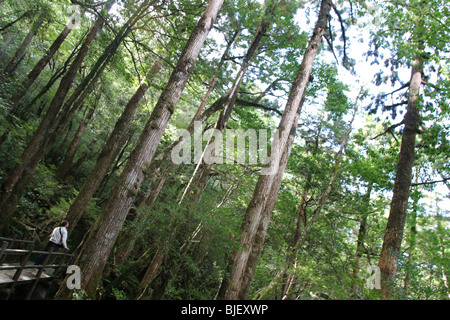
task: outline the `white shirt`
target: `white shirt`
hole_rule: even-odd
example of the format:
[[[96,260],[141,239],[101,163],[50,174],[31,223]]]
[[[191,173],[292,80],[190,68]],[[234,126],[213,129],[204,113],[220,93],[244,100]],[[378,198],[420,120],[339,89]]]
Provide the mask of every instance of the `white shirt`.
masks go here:
[[[65,227],[58,227],[54,229],[50,238],[50,241],[56,244],[63,245],[64,248],[68,249],[67,246],[68,231],[67,230]]]

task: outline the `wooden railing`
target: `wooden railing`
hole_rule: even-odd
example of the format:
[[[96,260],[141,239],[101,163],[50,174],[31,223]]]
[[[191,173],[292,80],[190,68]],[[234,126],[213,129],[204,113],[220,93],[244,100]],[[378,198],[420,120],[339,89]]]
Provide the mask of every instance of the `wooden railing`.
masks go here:
[[[54,252],[52,246],[49,251],[43,251],[35,250],[35,247],[38,241],[38,237],[33,237],[33,240],[22,240],[15,238],[17,237],[11,238],[0,237],[0,243],[2,243],[0,251],[0,273],[10,270],[15,270],[14,274],[10,279],[7,277],[2,277],[3,281],[0,280],[0,285],[9,287],[7,293],[6,299],[9,299],[10,296],[17,284],[21,282],[32,282],[25,299],[29,300],[34,292],[39,281],[44,279],[48,279],[60,274],[61,268],[67,268],[71,261],[73,261],[74,255],[66,252]],[[37,265],[33,264],[29,264],[32,254],[42,255],[46,255],[41,264]],[[8,257],[9,256],[22,256],[22,259],[13,259],[15,264],[4,264]],[[28,271],[35,275],[30,278],[24,279],[20,277],[26,271]],[[26,249],[21,249],[13,248],[18,244],[26,245]],[[53,275],[48,275],[43,271],[49,269],[53,269]],[[59,259],[58,263],[55,262]]]

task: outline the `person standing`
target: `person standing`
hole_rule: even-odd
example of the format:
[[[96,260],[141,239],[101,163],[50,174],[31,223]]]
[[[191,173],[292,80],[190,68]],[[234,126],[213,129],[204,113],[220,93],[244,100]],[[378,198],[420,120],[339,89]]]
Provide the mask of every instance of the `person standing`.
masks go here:
[[[68,251],[70,251],[67,245],[68,234],[67,227],[69,226],[69,222],[67,220],[63,220],[60,226],[53,229],[51,236],[44,250],[45,251],[49,251],[50,248],[53,248],[53,252],[55,252],[59,250],[59,248],[63,248]],[[41,254],[35,262],[35,265],[40,265],[43,261],[46,255],[47,254]]]

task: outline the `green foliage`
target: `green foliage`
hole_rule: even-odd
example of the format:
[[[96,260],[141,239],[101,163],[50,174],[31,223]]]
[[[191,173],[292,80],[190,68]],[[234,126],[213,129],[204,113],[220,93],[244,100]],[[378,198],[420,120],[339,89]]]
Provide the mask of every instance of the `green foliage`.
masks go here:
[[[250,291],[250,298],[254,298],[269,285],[285,263],[293,241],[303,192],[308,189],[305,214],[299,224],[301,232],[313,215],[333,173],[336,156],[356,102],[367,108],[358,112],[358,121],[345,148],[337,179],[320,215],[287,270],[287,275],[295,277],[285,298],[292,299],[380,299],[380,293],[366,287],[366,267],[377,264],[383,240],[398,158],[402,130],[387,130],[400,121],[405,111],[393,105],[407,98],[407,92],[394,90],[408,82],[410,61],[419,53],[425,56],[423,97],[421,101],[422,125],[418,136],[414,180],[396,284],[396,297],[403,299],[448,299],[448,286],[443,279],[449,269],[448,209],[433,207],[429,202],[448,203],[446,198],[429,199],[442,184],[426,183],[450,177],[449,89],[450,85],[448,7],[443,0],[398,2],[386,0],[381,2],[358,1],[350,6],[344,1],[334,1],[342,21],[333,12],[330,22],[331,29],[326,35],[339,59],[344,57],[344,68],[352,67],[350,55],[345,58],[342,28],[371,31],[367,58],[380,66],[373,80],[378,89],[364,87],[360,102],[352,101],[356,84],[344,74],[336,59],[328,59],[328,51],[322,50],[315,62],[294,143]],[[126,132],[128,136],[69,240],[69,247],[76,247],[88,235],[137,141],[206,2],[184,1],[155,1],[134,27],[54,144],[51,151],[34,172],[16,211],[14,229],[29,222],[45,231],[62,219],[89,175],[126,105],[153,64],[160,59],[162,67],[148,82],[149,88]],[[214,165],[198,200],[179,203],[182,193],[196,170],[195,164],[182,164],[171,171],[156,201],[150,207],[142,202],[146,192],[154,190],[166,163],[157,171],[146,171],[142,189],[130,189],[129,193],[136,201],[119,235],[99,288],[100,298],[120,300],[135,299],[142,288],[140,284],[157,249],[165,250],[165,258],[145,295],[168,299],[216,299],[223,279],[227,278],[234,251],[239,248],[241,225],[261,169],[261,161],[256,164],[228,164]],[[13,24],[0,33],[0,73],[15,52],[37,18],[42,16],[45,22],[38,30],[14,76],[0,76],[0,135],[7,133],[0,146],[0,182],[2,187],[37,128],[58,87],[58,80],[33,103],[29,105],[53,77],[69,65],[96,17],[90,1],[85,1],[80,27],[72,31],[12,114],[10,98],[67,24],[69,1],[19,0],[1,3],[0,28]],[[282,0],[268,18],[272,21],[242,83],[227,129],[273,129],[277,127],[308,40],[318,2]],[[173,115],[157,150],[158,155],[174,142],[176,128],[186,128],[203,99],[214,76],[218,79],[205,108],[224,95],[234,82],[242,60],[266,11],[274,1],[239,0],[226,1],[197,62],[179,103],[170,108]],[[69,93],[73,92],[94,66],[98,58],[142,1],[116,1],[106,25],[94,41]],[[68,177],[61,179],[56,174],[88,109],[95,109],[81,136]],[[353,275],[359,230],[364,217],[366,221],[364,244],[356,279]],[[216,69],[227,43],[236,31],[237,35],[220,71]],[[283,299],[283,278],[268,295],[269,299]],[[120,253],[131,237],[134,241],[131,252],[119,263]],[[390,112],[394,119],[381,123],[379,110]],[[346,54],[356,45],[346,33]],[[73,300],[86,299],[86,292],[74,291]],[[204,123],[205,127],[213,127],[218,111]],[[368,72],[355,65],[352,71],[359,75]],[[364,198],[369,185],[373,186],[370,199]]]

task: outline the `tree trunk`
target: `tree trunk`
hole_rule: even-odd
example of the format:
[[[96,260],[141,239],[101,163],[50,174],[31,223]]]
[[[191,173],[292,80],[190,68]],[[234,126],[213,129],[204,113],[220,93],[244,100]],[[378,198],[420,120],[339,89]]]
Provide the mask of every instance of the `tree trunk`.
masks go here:
[[[30,44],[37,31],[42,25],[44,21],[43,17],[41,14],[33,24],[29,32],[17,50],[14,55],[10,60],[4,70],[5,74],[11,74],[16,70],[23,58],[25,54],[29,44]]]
[[[104,23],[104,18],[100,17],[96,21],[91,29],[77,55],[66,74],[61,81],[57,91],[49,106],[46,114],[41,121],[38,127],[21,156],[21,161],[17,163],[4,185],[0,199],[0,229],[6,228],[13,213],[35,169],[44,155],[39,150],[46,135],[50,135],[53,127],[53,124],[60,110],[66,96],[81,65],[89,50],[91,44]],[[107,7],[109,9],[112,4]]]
[[[410,235],[408,241],[409,248],[408,249],[408,263],[409,267],[406,271],[406,274],[404,280],[404,287],[405,295],[408,295],[409,287],[410,286],[411,270],[413,265],[413,261],[414,253],[416,245],[417,225],[417,210],[419,197],[415,196],[414,199],[413,208],[410,220],[411,220]]]
[[[72,140],[61,164],[56,173],[58,178],[63,181],[66,178],[69,171],[72,166],[73,160],[74,158],[83,133],[89,121],[94,113],[94,108],[92,108],[88,111],[88,115],[81,121],[77,130]]]
[[[381,273],[381,292],[385,298],[390,298],[392,294],[392,289],[396,274],[397,268],[397,261],[399,257],[404,228],[410,190],[412,175],[412,168],[414,163],[416,134],[417,134],[420,121],[419,109],[420,89],[422,78],[423,61],[418,57],[412,65],[407,111],[404,118],[404,129],[398,163],[397,171],[389,215],[379,262],[379,266]]]
[[[251,250],[242,277],[242,284],[240,285],[240,289],[237,296],[240,300],[247,300],[250,288],[254,275],[267,232],[272,213],[275,207],[278,194],[282,181],[284,173],[292,148],[295,139],[298,123],[303,105],[306,95],[306,91],[305,91],[292,126],[290,136],[280,160],[280,164],[272,185],[271,197],[265,202],[261,221],[256,233],[255,238],[250,250]]]
[[[353,270],[352,277],[353,275],[352,284],[352,288],[355,292],[357,288],[357,283],[360,264],[360,260],[364,251],[364,243],[366,235],[367,229],[366,231],[368,213],[370,206],[370,197],[372,190],[373,186],[373,182],[370,182],[367,189],[366,193],[364,197],[364,205],[365,207],[360,221],[360,225],[358,233],[356,253],[355,256],[355,264]]]
[[[80,44],[75,47],[72,51],[70,55],[64,63],[64,65],[56,70],[43,88],[33,98],[30,102],[25,105],[19,105],[21,104],[16,105],[10,110],[10,114],[14,114],[15,116],[25,120],[27,117],[29,112],[32,111],[32,107],[36,105],[36,102],[50,90],[57,81],[58,79],[62,78],[70,66],[70,62],[76,55],[79,49]],[[37,116],[41,116],[43,108],[44,108],[45,104],[43,106],[34,111]]]
[[[283,266],[268,286],[259,292],[258,298],[265,299],[267,294],[273,290],[280,280],[284,279],[287,271],[290,266],[290,262],[294,260],[297,253],[300,247],[304,242],[314,223],[320,215],[321,211],[325,205],[332,190],[335,182],[338,178],[342,156],[349,137],[352,130],[352,125],[355,119],[358,107],[357,101],[355,102],[354,111],[352,118],[350,121],[348,129],[342,138],[340,148],[335,157],[334,167],[332,175],[326,189],[321,196],[317,203],[317,206],[300,236],[299,237],[297,242],[293,247],[288,250],[287,256]]]
[[[144,172],[149,165],[170,118],[193,69],[201,49],[223,3],[223,0],[211,0],[202,16],[193,31],[171,75],[168,83],[165,87],[134,149],[131,153],[128,161],[112,190],[108,199],[90,233],[75,263],[83,270],[83,276],[81,282],[82,287],[87,293],[89,297],[95,296],[96,288],[109,255],[127,215],[136,197],[143,180]],[[69,298],[71,293],[63,283],[57,295],[59,299]]]
[[[142,299],[145,295],[147,291],[148,287],[156,277],[158,275],[158,271],[160,267],[164,261],[166,254],[163,248],[158,248],[151,261],[150,265],[147,269],[140,283],[140,291],[137,296],[138,300]]]
[[[328,0],[322,0],[318,20],[307,48],[300,67],[290,93],[288,101],[279,126],[279,141],[276,146],[271,147],[272,160],[277,171],[279,170],[281,153],[285,150],[295,118],[308,83],[311,72],[314,59],[322,42],[322,37],[327,27],[328,16],[331,8],[331,2]],[[247,263],[258,228],[262,220],[262,215],[266,199],[270,199],[275,175],[271,174],[262,175],[262,173],[259,178],[245,215],[241,228],[241,236],[240,243],[242,248],[236,252],[232,269],[230,280],[230,284],[225,299],[238,299],[242,288],[242,280],[245,276],[245,272]]]
[[[0,33],[2,33],[10,27],[12,26],[24,18],[28,16],[32,13],[32,10],[28,10],[25,12],[19,17],[13,21],[7,24],[1,28],[0,29]]]
[[[217,66],[213,77],[210,82],[208,89],[201,103],[196,112],[191,120],[190,125],[194,125],[193,124],[198,118],[202,112],[214,88],[217,81],[219,71],[220,71],[228,55],[230,49],[232,45],[236,39],[239,33],[239,31],[235,31],[232,36],[232,37],[228,43],[226,48]]]
[[[57,51],[66,38],[68,36],[72,29],[67,26],[64,29],[53,43],[46,53],[44,57],[43,56],[30,72],[27,77],[14,95],[10,100],[12,102],[11,109],[14,109],[18,103],[28,90]]]
[[[292,247],[295,247],[301,235],[301,225],[303,221],[306,226],[306,208],[307,204],[306,201],[311,181],[311,173],[309,172],[306,180],[304,189],[301,198],[300,208],[299,209],[296,226],[292,243]],[[282,299],[286,299],[288,296],[289,290],[293,283],[295,279],[295,275],[287,275],[282,292]],[[295,270],[295,257],[288,257],[294,259],[286,263],[292,266]]]

